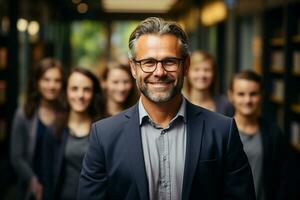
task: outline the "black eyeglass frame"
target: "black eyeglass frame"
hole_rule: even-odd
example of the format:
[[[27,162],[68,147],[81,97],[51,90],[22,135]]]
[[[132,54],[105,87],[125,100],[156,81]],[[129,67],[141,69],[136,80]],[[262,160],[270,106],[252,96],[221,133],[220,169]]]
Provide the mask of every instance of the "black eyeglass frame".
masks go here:
[[[144,73],[153,73],[157,68],[157,64],[160,62],[164,70],[168,72],[173,72],[177,71],[180,65],[184,62],[184,58],[170,57],[172,58],[166,58],[162,60],[158,60],[150,58],[146,59],[137,60],[133,59],[131,60],[135,63],[138,63],[141,69]],[[164,61],[165,61],[169,59],[173,59],[178,61],[178,65],[176,69],[177,70],[171,70],[171,71],[166,69],[164,65]],[[143,68],[141,63],[144,61],[148,61],[146,60],[156,61],[155,66],[152,71],[145,71]]]

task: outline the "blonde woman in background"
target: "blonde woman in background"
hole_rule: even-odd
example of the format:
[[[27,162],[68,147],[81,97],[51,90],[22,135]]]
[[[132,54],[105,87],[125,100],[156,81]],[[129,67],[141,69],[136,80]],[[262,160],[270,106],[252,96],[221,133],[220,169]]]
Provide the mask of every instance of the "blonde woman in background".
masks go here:
[[[216,64],[214,59],[211,55],[204,51],[196,50],[191,55],[191,63],[185,82],[184,93],[187,99],[189,100],[194,104],[216,112],[231,116],[233,115],[233,109],[230,103],[227,98],[223,95],[216,95],[216,87],[218,83],[217,78],[217,71]]]

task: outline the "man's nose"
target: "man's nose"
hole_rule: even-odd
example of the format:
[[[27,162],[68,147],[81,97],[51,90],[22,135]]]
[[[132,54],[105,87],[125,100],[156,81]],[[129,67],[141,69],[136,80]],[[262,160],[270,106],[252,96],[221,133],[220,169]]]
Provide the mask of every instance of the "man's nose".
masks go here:
[[[162,62],[158,62],[157,65],[157,66],[154,72],[152,73],[156,76],[163,76],[167,73],[163,66]]]

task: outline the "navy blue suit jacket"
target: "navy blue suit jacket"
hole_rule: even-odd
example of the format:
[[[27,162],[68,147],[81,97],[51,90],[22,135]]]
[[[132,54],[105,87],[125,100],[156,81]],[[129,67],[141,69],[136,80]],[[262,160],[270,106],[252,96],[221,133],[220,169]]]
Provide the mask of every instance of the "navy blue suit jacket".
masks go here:
[[[243,150],[236,125],[233,119],[204,109],[187,102],[187,134],[186,155],[182,195],[182,200],[195,199],[218,200],[224,199],[233,200],[241,199],[246,200],[255,199],[255,195],[251,170],[246,156]],[[149,199],[148,184],[144,161],[140,131],[138,106],[136,105],[129,109],[115,116],[100,121],[93,124],[90,137],[90,146],[83,162],[83,167],[79,183],[78,195],[78,199],[83,200],[120,199],[134,200],[136,199],[145,200]]]

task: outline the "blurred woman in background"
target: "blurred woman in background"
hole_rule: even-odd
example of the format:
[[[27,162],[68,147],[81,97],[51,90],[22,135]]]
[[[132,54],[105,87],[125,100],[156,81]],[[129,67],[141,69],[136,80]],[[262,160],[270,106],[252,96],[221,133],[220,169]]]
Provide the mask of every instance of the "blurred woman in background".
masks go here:
[[[63,90],[64,84],[62,67],[60,62],[52,58],[46,58],[41,61],[33,70],[30,74],[29,82],[25,99],[25,104],[17,110],[13,121],[11,137],[11,144],[10,149],[12,165],[18,177],[18,184],[17,199],[26,199],[33,198],[37,200],[42,200],[44,179],[43,174],[43,147],[45,134],[52,131],[48,131],[52,127],[58,111],[62,109],[60,101],[63,94]]]
[[[49,199],[57,199],[70,200],[76,199],[76,194],[82,162],[84,155],[87,150],[89,143],[89,134],[92,123],[103,117],[104,107],[103,97],[99,82],[96,76],[89,71],[83,68],[74,68],[71,72],[67,79],[66,93],[67,105],[67,110],[57,118],[56,129],[56,138],[48,138],[45,148],[47,162],[45,171],[47,172],[47,190],[49,195]]]
[[[187,75],[185,82],[184,91],[186,98],[194,104],[203,107],[212,111],[215,111],[229,116],[233,116],[233,109],[231,105],[226,96],[222,95],[216,95],[217,77],[216,64],[212,56],[206,52],[197,50],[191,54],[191,63]]]
[[[229,94],[230,99],[235,109],[235,113],[234,117],[236,121],[244,148],[244,150],[248,158],[252,171],[257,200],[263,200],[286,199],[285,192],[285,176],[287,153],[285,140],[281,131],[276,125],[262,118],[260,114],[260,110],[262,101],[262,96],[263,88],[260,76],[254,72],[250,71],[243,71],[235,74],[230,83]]]
[[[101,83],[106,95],[106,116],[110,116],[115,115],[124,110],[128,108],[137,102],[138,95],[137,94],[136,85],[131,73],[129,65],[128,66],[113,62],[109,62],[104,70],[101,77]]]

